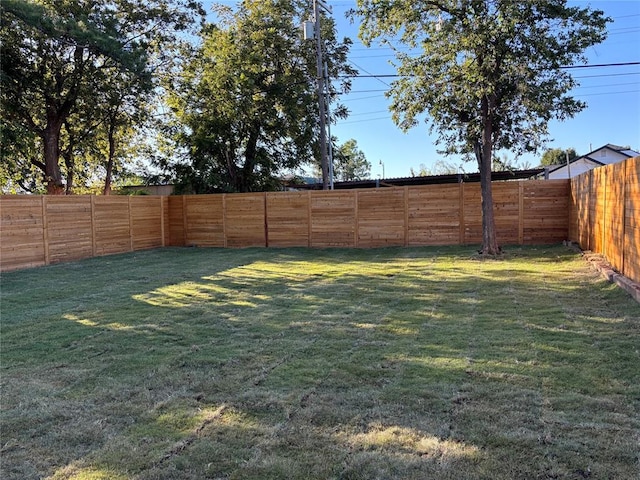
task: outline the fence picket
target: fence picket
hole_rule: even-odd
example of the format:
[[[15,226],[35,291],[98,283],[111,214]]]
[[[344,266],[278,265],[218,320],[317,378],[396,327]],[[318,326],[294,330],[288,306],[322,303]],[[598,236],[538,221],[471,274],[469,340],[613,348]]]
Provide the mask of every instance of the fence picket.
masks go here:
[[[4,271],[94,256],[156,247],[189,245],[229,247],[263,246],[286,247],[360,247],[434,245],[479,243],[481,239],[480,188],[478,184],[453,184],[358,190],[202,195],[139,198],[74,196],[66,197],[0,196],[0,270]],[[570,180],[494,182],[494,200],[499,243],[535,244],[554,243],[570,238],[584,247],[609,253],[614,267],[640,282],[640,157],[589,172]]]

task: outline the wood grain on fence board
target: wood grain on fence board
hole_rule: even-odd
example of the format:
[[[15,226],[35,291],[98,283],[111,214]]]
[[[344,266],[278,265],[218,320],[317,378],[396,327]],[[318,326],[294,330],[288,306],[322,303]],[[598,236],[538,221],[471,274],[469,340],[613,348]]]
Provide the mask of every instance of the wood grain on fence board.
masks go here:
[[[265,219],[265,193],[242,193],[238,194],[225,194],[224,223],[226,242],[226,247],[258,247],[267,245],[267,239]]]
[[[390,245],[478,244],[482,238],[482,222],[480,184],[454,184],[355,190],[256,193],[158,197],[0,196],[0,269],[6,270],[155,247],[192,245],[226,247],[268,246],[279,247],[374,247]],[[590,171],[569,181],[493,182],[494,204],[499,243],[528,244],[553,243],[569,238],[592,250],[607,253],[615,268],[640,281],[638,261],[640,254],[640,158]]]
[[[583,249],[604,254],[614,268],[633,280],[640,282],[640,156],[623,162],[597,168],[571,179],[571,192],[570,239],[579,243]]]
[[[224,199],[223,195],[191,195],[185,197],[185,209],[184,213],[186,220],[184,223],[186,229],[185,238],[186,245],[192,246],[213,247],[225,247],[224,219]]]
[[[310,229],[309,192],[271,192],[266,195],[266,204],[268,237],[269,247],[285,247],[310,246]]]
[[[311,239],[310,243],[312,247],[352,247],[357,246],[356,232],[357,214],[356,190],[346,190],[344,191],[328,191],[312,192],[310,200],[311,206]]]
[[[0,260],[3,270],[10,270],[45,265],[46,261],[44,218],[44,197],[12,196],[1,196],[2,204],[0,210]]]

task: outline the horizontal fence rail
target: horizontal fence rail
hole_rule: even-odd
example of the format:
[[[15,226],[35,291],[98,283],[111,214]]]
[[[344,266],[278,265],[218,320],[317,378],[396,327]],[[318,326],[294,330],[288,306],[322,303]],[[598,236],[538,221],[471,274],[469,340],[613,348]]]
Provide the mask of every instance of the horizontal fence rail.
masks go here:
[[[581,248],[605,255],[613,267],[624,275],[640,283],[640,156],[626,161],[591,170],[571,179],[570,217],[569,238],[580,244]]]
[[[160,247],[168,245],[168,197],[82,196],[0,196],[0,267],[2,271],[39,266],[97,256]]]
[[[96,256],[167,246],[238,247],[362,247],[481,244],[482,228],[480,184],[454,184],[351,190],[138,197],[112,196],[0,196],[0,267],[2,271],[38,266]],[[539,244],[567,240],[569,220],[569,182],[565,180],[493,182],[495,217],[499,243],[504,244]]]
[[[169,222],[171,230],[171,246],[238,247],[260,246],[277,247],[366,247],[470,244],[481,243],[482,233],[480,184],[461,184],[332,191],[278,192],[169,197]],[[522,244],[551,243],[568,239],[569,183],[565,180],[554,181],[497,182],[493,184],[494,205],[498,239],[501,244]]]
[[[476,244],[482,242],[482,221],[480,184],[454,184],[351,190],[138,197],[110,196],[0,196],[0,269],[4,271],[84,258],[166,246],[238,247],[362,247]],[[539,181],[493,182],[494,209],[499,243],[504,244],[538,244],[558,242],[569,238],[569,180]]]

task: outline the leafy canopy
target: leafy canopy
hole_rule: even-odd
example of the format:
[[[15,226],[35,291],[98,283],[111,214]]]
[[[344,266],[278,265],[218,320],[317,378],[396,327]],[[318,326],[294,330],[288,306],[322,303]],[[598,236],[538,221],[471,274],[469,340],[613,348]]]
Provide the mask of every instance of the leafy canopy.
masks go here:
[[[163,167],[174,172],[182,191],[195,192],[272,190],[278,186],[277,175],[311,161],[317,154],[318,123],[314,43],[302,40],[300,25],[303,19],[308,18],[307,3],[298,1],[246,0],[234,8],[222,5],[215,6],[216,23],[205,25],[200,33],[201,47],[190,52],[178,75],[183,80],[170,88],[168,102],[176,117],[175,139],[185,154],[181,162],[164,162]],[[350,43],[348,39],[336,41],[334,23],[328,18],[323,18],[323,36],[326,44],[329,74],[333,78],[352,71],[346,66],[346,56]],[[344,108],[338,107],[332,113],[344,116]],[[330,96],[335,97],[338,92],[333,86]]]
[[[352,13],[362,16],[361,38],[368,45],[377,39],[393,48],[396,40],[412,48],[408,53],[396,50],[398,72],[402,77],[393,83],[390,92],[394,120],[404,131],[414,127],[426,112],[426,122],[436,131],[446,153],[471,154],[479,141],[486,147],[487,140],[483,138],[490,126],[490,140],[494,149],[509,149],[515,153],[536,150],[547,136],[547,125],[550,119],[567,119],[586,107],[584,103],[571,97],[570,90],[577,85],[568,70],[560,68],[585,61],[584,50],[605,39],[605,26],[608,20],[601,11],[578,7],[567,7],[564,0],[517,1],[513,0],[444,0],[415,2],[410,0],[357,0],[357,7]]]
[[[115,107],[122,114],[118,124],[126,130],[141,118],[137,114],[154,90],[154,71],[167,60],[179,31],[187,29],[202,11],[198,3],[191,0],[148,0],[144,2],[129,0],[3,0],[0,4],[1,85],[0,96],[2,107],[1,127],[3,136],[21,140],[2,153],[8,185],[19,185],[31,190],[40,188],[44,182],[51,193],[59,193],[65,189],[70,192],[74,177],[94,175],[101,162],[97,159],[87,163],[88,158],[103,148],[92,148],[99,130],[109,123]],[[77,158],[83,159],[78,166]]]
[[[355,139],[349,139],[338,147],[334,152],[334,173],[337,180],[342,181],[355,181],[364,180],[370,178],[371,168],[371,163],[367,160],[363,151],[359,148]]]
[[[544,166],[556,165],[565,164],[567,160],[567,156],[570,161],[578,157],[578,156],[574,148],[563,149],[561,148],[556,148],[552,149],[549,149],[545,151],[541,159],[541,165]]]

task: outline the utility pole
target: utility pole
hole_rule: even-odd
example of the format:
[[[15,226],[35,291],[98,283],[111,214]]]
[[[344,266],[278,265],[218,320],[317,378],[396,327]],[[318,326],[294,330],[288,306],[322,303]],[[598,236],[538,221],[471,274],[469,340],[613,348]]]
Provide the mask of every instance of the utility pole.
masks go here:
[[[313,0],[313,13],[314,35],[316,43],[317,90],[319,109],[319,141],[321,166],[323,182],[323,189],[326,190],[329,188],[330,171],[327,147],[327,132],[326,128],[327,116],[327,112],[324,94],[325,94],[325,89],[323,65],[323,55],[320,20],[320,8],[329,13],[333,11],[323,0]],[[309,39],[308,32],[308,22],[305,22],[304,29],[305,35],[305,39]],[[333,183],[331,178],[331,185]]]
[[[328,66],[326,60],[324,63],[325,85],[327,91],[326,104],[327,131],[328,141],[328,167],[329,183],[329,187],[332,191],[334,188],[334,178],[333,149],[331,133],[330,108],[330,94],[328,86],[330,81]]]

